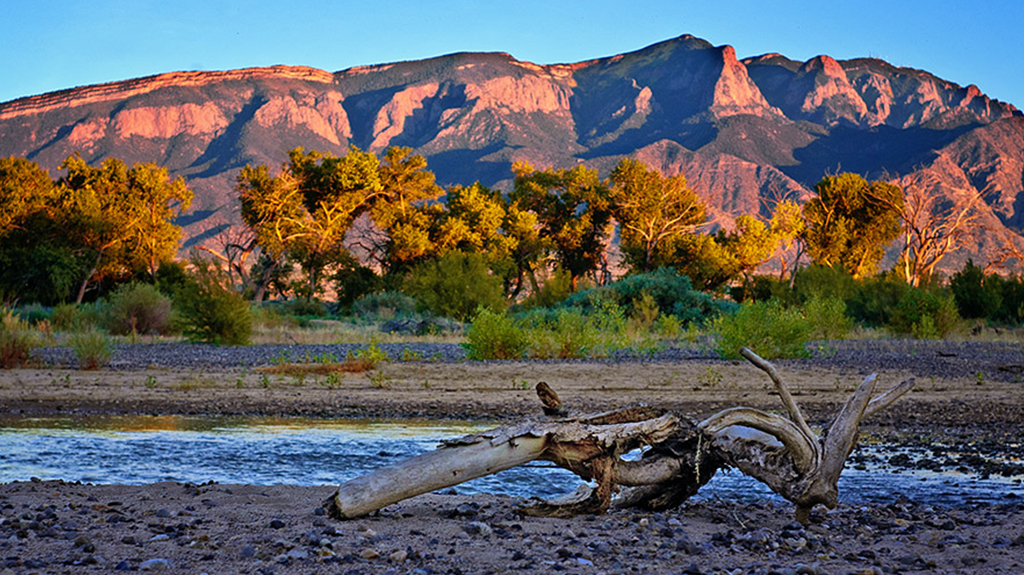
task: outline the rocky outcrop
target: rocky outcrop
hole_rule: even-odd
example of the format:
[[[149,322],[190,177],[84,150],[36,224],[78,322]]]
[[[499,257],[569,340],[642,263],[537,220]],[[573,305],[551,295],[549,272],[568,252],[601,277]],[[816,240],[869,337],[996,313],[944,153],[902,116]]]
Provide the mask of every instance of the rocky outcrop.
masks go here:
[[[684,36],[629,53],[572,64],[536,65],[502,53],[462,53],[419,61],[359,67],[333,73],[310,68],[281,66],[220,72],[177,72],[23,98],[0,104],[0,155],[28,156],[53,171],[73,152],[93,162],[112,155],[129,161],[153,161],[186,178],[195,191],[194,214],[184,221],[191,242],[200,242],[236,219],[234,178],[245,163],[281,164],[294,146],[341,154],[351,145],[379,152],[393,145],[409,146],[427,157],[440,182],[508,186],[512,162],[523,159],[537,166],[570,167],[584,162],[605,172],[623,155],[632,154],[668,173],[684,173],[723,226],[737,213],[763,213],[771,198],[804,197],[823,174],[841,169],[875,177],[928,172],[938,195],[954,189],[987,191],[990,220],[998,226],[1024,227],[1024,216],[1016,210],[1024,190],[1024,120],[1012,105],[990,99],[974,85],[963,87],[924,72],[868,58],[842,61],[823,55],[802,63],[775,53],[739,60],[731,46],[715,46],[694,36]]]
[[[249,80],[286,79],[325,83],[333,83],[334,77],[331,73],[309,67],[293,66],[276,66],[264,68],[252,68],[228,71],[174,72],[136,79],[77,88],[23,98],[0,104],[0,121],[22,115],[37,114],[57,109],[91,104],[113,100],[123,100],[167,88],[195,87],[225,82],[233,82]]]

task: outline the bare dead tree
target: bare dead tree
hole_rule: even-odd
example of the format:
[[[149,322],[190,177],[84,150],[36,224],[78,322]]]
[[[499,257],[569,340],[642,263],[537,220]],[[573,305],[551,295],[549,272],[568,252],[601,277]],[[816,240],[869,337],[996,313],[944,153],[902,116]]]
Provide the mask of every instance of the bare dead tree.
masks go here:
[[[925,172],[918,172],[895,181],[904,189],[904,202],[902,206],[891,204],[899,213],[903,227],[904,244],[901,251],[902,271],[906,282],[915,286],[932,274],[937,266],[947,255],[961,246],[974,232],[976,221],[980,215],[979,207],[984,202],[985,192],[974,189],[941,189],[942,184]]]
[[[839,475],[857,440],[860,423],[866,417],[890,405],[914,386],[907,380],[874,397],[875,375],[866,378],[825,431],[818,435],[809,425],[774,366],[745,348],[741,354],[771,378],[789,417],[745,407],[728,408],[698,423],[678,415],[640,405],[598,414],[523,422],[448,441],[438,449],[344,483],[325,504],[331,516],[343,520],[367,514],[404,499],[538,460],[547,460],[593,483],[560,500],[536,502],[521,509],[525,514],[564,517],[584,513],[603,513],[611,504],[649,509],[664,509],[678,506],[704,486],[719,469],[730,465],[759,480],[796,505],[796,518],[806,523],[810,510],[819,503],[831,508],[837,504]],[[548,413],[561,414],[565,407],[547,384],[538,384],[538,392]],[[645,450],[640,460],[623,459],[623,455],[638,449]]]

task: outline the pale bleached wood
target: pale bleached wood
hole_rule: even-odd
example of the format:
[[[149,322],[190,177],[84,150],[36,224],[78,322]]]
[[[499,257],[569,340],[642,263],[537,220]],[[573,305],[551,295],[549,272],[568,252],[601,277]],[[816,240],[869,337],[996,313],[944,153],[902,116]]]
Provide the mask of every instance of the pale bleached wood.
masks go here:
[[[454,447],[445,447],[407,459],[391,467],[381,469],[344,483],[328,502],[328,509],[332,517],[339,519],[347,519],[369,514],[391,504],[425,493],[459,484],[469,480],[503,471],[538,459],[543,453],[546,446],[546,438],[526,435],[498,443],[485,441]]]

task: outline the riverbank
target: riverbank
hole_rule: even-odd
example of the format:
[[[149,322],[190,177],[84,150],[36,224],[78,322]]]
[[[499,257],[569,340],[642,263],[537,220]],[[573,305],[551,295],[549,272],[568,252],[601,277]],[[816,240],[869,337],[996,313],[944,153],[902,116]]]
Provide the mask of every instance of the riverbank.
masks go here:
[[[568,520],[519,517],[510,497],[431,494],[390,506],[377,516],[339,523],[322,515],[320,503],[334,487],[203,485],[164,483],[139,486],[81,485],[59,482],[16,482],[0,486],[0,573],[72,573],[163,568],[182,573],[502,573],[510,571],[592,573],[882,573],[916,571],[932,573],[1021,573],[1024,569],[1024,508],[1015,496],[996,504],[959,503],[946,508],[898,498],[890,504],[847,504],[828,512],[818,510],[807,528],[792,524],[792,508],[771,502],[695,501],[660,515],[627,510]],[[655,357],[572,361],[471,362],[454,357],[455,350],[417,350],[366,373],[327,378],[268,375],[258,369],[280,360],[280,350],[267,348],[201,348],[190,346],[120,347],[110,369],[81,372],[52,357],[33,368],[0,372],[0,404],[7,416],[113,414],[271,415],[346,418],[455,418],[499,423],[540,414],[532,387],[541,380],[557,390],[566,404],[580,411],[600,411],[640,401],[697,418],[737,405],[773,409],[781,407],[766,375],[743,361],[720,361],[699,350],[680,350]],[[1020,449],[1024,439],[1023,347],[1009,344],[883,341],[830,343],[810,359],[775,362],[812,424],[826,422],[868,372],[878,372],[881,390],[914,376],[917,387],[897,403],[864,423],[871,435],[925,448],[941,441],[949,452]],[[296,359],[304,357],[301,347],[288,352]]]
[[[942,508],[901,500],[885,506],[846,506],[813,515],[810,526],[793,523],[791,508],[770,502],[699,501],[660,514],[613,510],[604,515],[561,519],[522,517],[515,513],[515,500],[502,496],[429,494],[388,507],[372,517],[340,522],[325,517],[320,503],[332,493],[332,487],[313,487],[162,483],[140,486],[99,486],[52,482],[26,482],[0,485],[0,549],[5,573],[74,573],[161,570],[171,573],[417,573],[726,573],[1020,573],[1024,566],[1024,503]]]

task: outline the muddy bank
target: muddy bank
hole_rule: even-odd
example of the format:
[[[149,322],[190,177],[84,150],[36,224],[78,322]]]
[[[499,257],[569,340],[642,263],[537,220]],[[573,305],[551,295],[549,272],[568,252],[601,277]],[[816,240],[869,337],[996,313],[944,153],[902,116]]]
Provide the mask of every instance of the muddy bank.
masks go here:
[[[162,570],[169,573],[417,573],[786,573],[1020,573],[1024,567],[1024,505],[1015,501],[997,505],[939,508],[898,500],[885,506],[842,507],[827,513],[815,513],[808,527],[793,523],[791,508],[769,502],[742,504],[726,501],[696,502],[666,513],[619,511],[565,520],[522,517],[515,512],[516,500],[498,496],[425,495],[388,507],[376,516],[338,523],[322,514],[321,501],[332,493],[332,487],[306,487],[163,483],[141,486],[95,486],[53,482],[0,484],[0,568],[13,573],[75,573]]]

